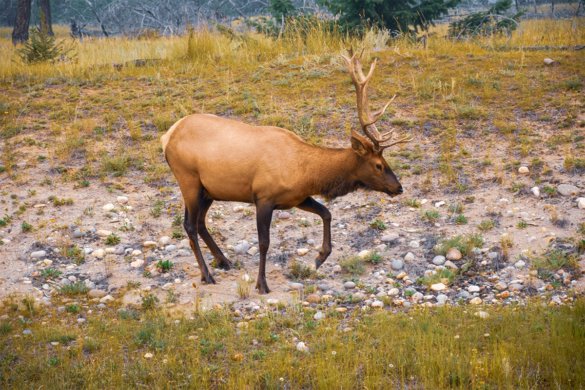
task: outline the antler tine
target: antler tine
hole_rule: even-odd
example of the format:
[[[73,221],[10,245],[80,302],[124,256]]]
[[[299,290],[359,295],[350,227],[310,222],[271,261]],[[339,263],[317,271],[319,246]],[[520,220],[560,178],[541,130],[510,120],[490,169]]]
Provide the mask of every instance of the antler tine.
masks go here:
[[[383,149],[399,144],[405,143],[409,142],[413,140],[413,137],[411,136],[405,136],[389,143],[380,143],[380,147]]]

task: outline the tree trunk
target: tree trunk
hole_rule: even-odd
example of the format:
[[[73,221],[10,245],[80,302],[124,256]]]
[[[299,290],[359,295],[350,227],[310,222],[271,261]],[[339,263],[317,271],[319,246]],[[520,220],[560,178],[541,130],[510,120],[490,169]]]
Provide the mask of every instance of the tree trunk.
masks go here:
[[[52,24],[50,4],[50,0],[39,0],[39,6],[40,28],[42,33],[52,36],[54,35],[52,28]]]
[[[29,36],[29,28],[31,13],[31,0],[18,0],[17,4],[16,15],[13,32],[12,33],[12,41],[14,45],[27,41]]]

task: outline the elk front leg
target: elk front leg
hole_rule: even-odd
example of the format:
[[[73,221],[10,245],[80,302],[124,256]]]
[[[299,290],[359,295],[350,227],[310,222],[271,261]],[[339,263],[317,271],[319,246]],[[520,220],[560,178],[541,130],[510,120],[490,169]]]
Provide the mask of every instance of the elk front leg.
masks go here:
[[[321,251],[315,261],[315,265],[317,269],[323,264],[330,254],[332,250],[331,239],[331,214],[327,208],[311,197],[307,197],[300,205],[296,206],[301,209],[318,215],[322,218],[323,224],[323,242]]]
[[[256,203],[257,219],[257,226],[259,242],[260,262],[259,267],[259,271],[256,286],[260,294],[268,294],[270,291],[267,285],[265,273],[266,257],[270,242],[270,226],[274,207],[270,204]]]
[[[232,263],[227,259],[213,239],[206,226],[205,220],[207,212],[214,200],[203,194],[200,199],[200,207],[197,219],[197,227],[198,233],[206,244],[217,262],[217,265],[224,270],[228,270],[232,268]]]

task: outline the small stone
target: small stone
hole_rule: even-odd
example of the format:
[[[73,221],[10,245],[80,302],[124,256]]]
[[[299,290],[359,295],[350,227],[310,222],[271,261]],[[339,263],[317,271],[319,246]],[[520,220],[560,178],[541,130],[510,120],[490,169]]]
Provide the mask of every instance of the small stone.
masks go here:
[[[117,202],[120,204],[127,204],[129,200],[130,199],[126,196],[117,196]]]
[[[52,265],[53,264],[53,260],[48,259],[44,259],[43,261],[42,259],[42,264],[47,267]]]
[[[347,312],[348,309],[345,307],[339,307],[334,310],[339,313],[343,313]]]
[[[521,269],[525,267],[526,263],[522,260],[518,260],[514,265],[517,269]]]
[[[419,241],[415,240],[413,240],[409,242],[409,247],[415,249],[420,247],[420,245]]]
[[[145,359],[149,359],[153,358],[154,354],[153,356],[153,353],[147,352],[149,353],[145,353],[144,356]]]
[[[299,248],[298,250],[297,248],[297,252],[296,250],[298,256],[303,256],[307,254],[310,250],[307,248]]]
[[[165,246],[171,243],[171,238],[167,236],[161,236],[158,241],[160,246]]]
[[[415,292],[411,297],[412,302],[416,303],[421,301],[424,297],[425,296],[421,293],[419,292]]]
[[[105,257],[106,253],[104,249],[97,249],[92,252],[91,255],[99,259],[101,259]]]
[[[384,235],[381,237],[381,241],[387,243],[391,243],[399,239],[399,234],[395,233],[387,233],[389,234]]]
[[[529,168],[525,166],[521,166],[520,168],[519,166],[518,173],[523,174],[528,174],[529,172]]]
[[[140,256],[142,253],[143,252],[137,249],[133,250],[132,249],[131,256],[135,257],[138,256]]]
[[[502,293],[498,294],[498,297],[501,299],[505,299],[509,297],[510,296],[510,292],[508,291],[503,291]]]
[[[259,250],[258,247],[254,246],[250,248],[246,253],[249,255],[253,256],[257,254]]]
[[[443,256],[439,255],[437,256],[435,256],[432,261],[433,264],[439,266],[444,264],[446,260],[447,259]]]
[[[96,234],[101,237],[107,237],[111,235],[112,233],[112,232],[108,230],[101,229],[96,231]]]
[[[396,279],[402,280],[403,279],[407,277],[407,273],[403,271],[404,272],[400,272],[397,276],[396,274]]]
[[[494,287],[499,291],[502,291],[506,289],[507,288],[507,284],[501,281],[497,283],[496,283]]]
[[[479,312],[475,312],[474,315],[482,319],[487,319],[489,317],[489,313],[488,313],[484,311],[477,311]]]
[[[177,246],[173,244],[172,244],[165,246],[165,252],[172,252],[176,250],[177,248]]]
[[[115,206],[111,203],[109,203],[105,205],[104,204],[103,209],[104,211],[109,212],[115,209]]]
[[[519,283],[511,283],[508,287],[509,290],[513,292],[520,291],[523,289],[523,285]]]
[[[445,304],[448,300],[449,299],[447,295],[443,294],[438,294],[436,298],[437,302],[438,303],[436,304],[441,306]]]
[[[384,302],[379,300],[374,300],[371,304],[370,306],[374,308],[383,308],[384,306]]]
[[[477,305],[481,304],[483,302],[481,298],[477,297],[472,298],[469,302],[470,304]]]
[[[550,65],[554,65],[556,62],[556,61],[550,58],[544,58],[543,62],[545,63],[543,64],[550,66]]]
[[[371,251],[369,250],[362,250],[357,255],[359,258],[363,259],[367,257],[371,254]]]
[[[82,324],[86,322],[86,319],[82,318],[78,318],[77,321],[78,324]]]
[[[431,284],[431,290],[436,291],[442,291],[446,289],[448,287],[445,284],[441,283]]]
[[[389,296],[396,296],[400,294],[400,290],[397,288],[393,288],[389,290],[388,293]]]
[[[237,254],[245,254],[250,248],[250,244],[245,240],[243,240],[234,246],[234,252]]]
[[[571,196],[578,195],[580,191],[579,188],[573,185],[569,184],[560,184],[557,188],[557,190],[561,195],[566,196]]]
[[[460,268],[452,262],[453,261],[447,260],[444,264],[445,267],[453,270],[457,270]]]
[[[309,349],[304,342],[301,341],[297,343],[296,346],[297,351],[303,352],[304,353],[308,353],[309,351]]]
[[[537,197],[540,197],[540,190],[538,186],[534,186],[536,187],[532,187],[531,190],[532,194]]]
[[[462,257],[462,255],[459,249],[454,247],[453,248],[449,248],[446,255],[446,259],[453,261],[456,261],[461,259]]]
[[[585,197],[578,197],[576,201],[579,209],[585,209]]]
[[[22,333],[24,334],[22,335],[32,335],[32,331],[29,329],[24,329]]]
[[[404,260],[408,262],[410,262],[414,261],[416,257],[415,256],[412,252],[408,252],[404,257]]]
[[[289,282],[289,286],[291,290],[296,290],[298,291],[303,290],[304,286],[302,283],[291,282],[290,284]]]
[[[350,281],[346,281],[343,285],[345,289],[354,289],[356,285],[354,282]]]
[[[181,249],[177,252],[177,256],[182,257],[191,256],[192,254],[192,252],[186,249]]]
[[[310,303],[314,303],[315,304],[320,303],[321,299],[321,297],[317,294],[313,293],[306,296],[305,300]]]
[[[266,300],[266,303],[270,306],[275,306],[279,304],[279,300],[275,298],[270,298]]]
[[[241,321],[236,324],[236,326],[237,328],[242,329],[247,329],[249,325],[249,323],[245,321]]]
[[[46,251],[42,250],[38,251],[35,251],[30,254],[30,257],[33,258],[42,258],[46,256],[47,255]]]
[[[106,295],[100,299],[101,304],[102,303],[106,303],[114,301],[114,299],[111,295],[107,294],[109,295]]]
[[[145,262],[141,259],[138,259],[130,263],[130,266],[133,268],[139,268],[143,266]]]
[[[475,285],[471,285],[467,287],[467,291],[471,293],[475,293],[480,291],[480,287]]]
[[[437,202],[433,205],[437,208],[438,208],[445,205],[447,203],[444,201],[441,201]]]
[[[284,219],[282,220],[290,219],[292,217],[291,213],[290,213],[286,211],[282,211],[278,213],[277,216],[278,219]]]
[[[325,314],[323,312],[319,311],[316,313],[315,314],[313,318],[318,321],[323,319],[325,318]]]
[[[97,289],[93,289],[88,292],[88,296],[91,298],[101,298],[108,294],[105,291]]]
[[[499,256],[500,255],[496,252],[488,252],[487,257],[491,260],[496,260]]]
[[[404,263],[403,261],[398,259],[393,259],[391,265],[392,269],[397,271],[402,269],[404,267]]]
[[[155,241],[149,240],[143,242],[143,247],[146,248],[155,248],[157,247],[157,243]]]

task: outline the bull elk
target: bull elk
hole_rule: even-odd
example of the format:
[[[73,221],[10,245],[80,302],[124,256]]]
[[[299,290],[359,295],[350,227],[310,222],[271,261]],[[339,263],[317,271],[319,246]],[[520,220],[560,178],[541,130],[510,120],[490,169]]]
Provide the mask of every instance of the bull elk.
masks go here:
[[[209,114],[195,114],[180,119],[161,138],[165,158],[178,182],[185,204],[184,226],[201,272],[201,280],[206,283],[215,283],[202,255],[197,235],[201,236],[220,268],[229,269],[233,265],[224,255],[206,228],[205,216],[214,200],[246,202],[255,204],[259,246],[260,262],[256,287],[261,294],[270,293],[265,276],[265,264],[270,239],[269,232],[273,211],[295,207],[319,215],[323,222],[323,244],[316,261],[317,269],[331,253],[331,215],[328,209],[311,196],[320,195],[332,199],[360,189],[374,190],[393,196],[403,193],[403,188],[382,155],[385,148],[409,141],[409,137],[400,137],[393,131],[380,134],[375,125],[393,99],[375,113],[369,110],[367,88],[376,66],[376,61],[372,62],[368,74],[364,75],[359,57],[350,50],[349,57],[342,56],[346,62],[356,91],[358,115],[363,135],[352,129],[349,148],[323,148],[308,144],[292,132],[282,128],[267,126],[255,126]]]

